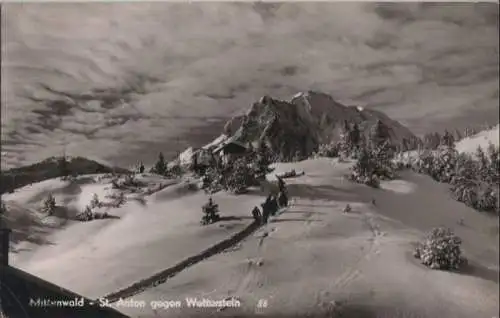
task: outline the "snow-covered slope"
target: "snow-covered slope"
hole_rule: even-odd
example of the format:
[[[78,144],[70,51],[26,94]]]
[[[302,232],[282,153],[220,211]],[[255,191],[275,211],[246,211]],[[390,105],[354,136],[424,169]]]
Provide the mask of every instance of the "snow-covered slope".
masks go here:
[[[359,313],[364,310],[374,316],[407,317],[411,314],[420,317],[492,317],[498,310],[498,223],[490,216],[476,212],[449,198],[445,185],[438,184],[426,177],[407,173],[399,180],[382,183],[382,189],[376,190],[346,181],[343,177],[352,164],[324,158],[277,165],[275,173],[279,173],[294,169],[305,172],[304,176],[286,179],[292,200],[291,207],[284,213],[225,253],[211,256],[200,262],[187,262],[171,277],[157,286],[146,286],[131,298],[137,301],[145,301],[145,308],[129,308],[115,304],[118,309],[135,317],[188,317],[196,312],[186,308],[184,297],[203,297],[213,300],[234,296],[240,300],[244,311],[254,314],[259,298],[267,301],[268,307],[263,309],[268,316],[279,314],[308,314],[332,306],[349,317],[370,317]],[[205,227],[199,226],[200,208],[208,198],[201,192],[191,190],[187,182],[176,182],[148,196],[140,203],[130,200],[120,208],[110,208],[108,212],[118,218],[84,223],[71,223],[45,236],[46,243],[27,242],[16,244],[17,252],[12,254],[13,265],[90,297],[98,297],[131,286],[163,270],[171,268],[245,228],[251,221],[250,210],[264,200],[264,193],[254,188],[249,194],[236,196],[221,193],[214,196],[224,218],[221,222]],[[452,227],[463,240],[463,247],[471,265],[461,273],[450,273],[426,269],[411,257],[413,243],[432,228],[441,225]],[[60,201],[65,197],[73,204],[86,201],[84,193],[105,191],[107,181],[102,177],[100,182],[88,182],[81,185],[79,194],[67,194],[67,186],[56,180],[21,189],[7,198],[11,204],[22,206],[37,202],[48,192],[54,192]],[[149,301],[180,300],[184,305],[179,309],[152,309]],[[348,202],[353,211],[343,215],[342,210]],[[197,313],[204,317],[215,310],[205,309]],[[235,317],[235,309],[226,309],[227,317]],[[153,183],[154,175],[139,176]],[[466,226],[456,225],[462,217]]]
[[[180,260],[198,252],[239,230],[251,221],[250,211],[260,198],[254,195],[248,195],[242,203],[241,198],[221,194],[215,198],[228,220],[211,227],[200,228],[201,207],[207,200],[205,193],[192,191],[186,182],[173,181],[154,175],[143,175],[136,178],[144,184],[141,190],[127,194],[128,202],[118,208],[109,207],[106,210],[113,218],[88,222],[68,222],[63,226],[51,229],[44,237],[44,242],[25,241],[14,245],[14,251],[21,251],[12,255],[13,265],[67,288],[91,297],[98,297],[124,287],[165,267],[171,266]],[[68,183],[57,180],[50,180],[20,189],[4,198],[9,205],[20,205],[30,207],[31,216],[40,218],[40,214],[35,212],[49,193],[53,194],[58,202],[65,202],[68,208],[72,207],[76,211],[81,211],[90,201],[95,192],[106,203],[106,197],[116,191],[111,188],[110,180],[101,174],[84,180],[73,188]],[[148,192],[147,188],[157,187],[160,182],[168,186],[148,196],[141,196],[141,192]]]
[[[497,125],[496,127],[490,130],[481,131],[481,132],[473,136],[465,138],[455,143],[455,148],[458,152],[463,153],[474,154],[479,146],[486,151],[490,143],[497,147],[499,146],[499,126]],[[419,158],[419,154],[417,150],[413,150],[398,154],[398,155],[394,161],[400,163],[405,164],[409,164],[413,162]]]
[[[117,303],[115,307],[134,317],[205,317],[212,313],[217,317],[235,317],[243,311],[249,317],[257,313],[266,317],[318,315],[322,310],[336,311],[346,317],[491,317],[498,311],[498,226],[489,216],[477,213],[459,203],[448,198],[445,186],[438,184],[426,177],[407,173],[401,180],[382,183],[383,190],[376,190],[347,182],[341,177],[350,164],[327,159],[314,159],[295,164],[279,164],[276,172],[286,171],[292,168],[306,171],[306,175],[295,179],[287,179],[289,191],[294,200],[290,209],[246,240],[231,252],[214,256],[183,271],[165,282],[128,299],[144,302],[145,308],[127,308]],[[412,258],[413,243],[438,224],[451,227],[464,239],[463,248],[472,265],[461,273],[428,270]],[[220,300],[233,296],[240,301],[241,308],[229,308],[221,312],[211,309],[188,309],[185,299],[195,297],[199,299]],[[151,309],[151,302],[159,306],[161,300],[181,301],[181,308]],[[352,207],[352,212],[345,214],[341,211],[348,202]],[[459,227],[457,221],[463,217],[467,226]],[[268,306],[258,309],[258,301]],[[373,198],[376,202],[375,206],[370,203]]]
[[[474,153],[478,146],[484,149],[488,147],[490,143],[498,147],[499,145],[499,129],[500,125],[499,125],[490,130],[486,130],[479,133],[473,136],[465,138],[456,143],[456,148],[459,152]]]

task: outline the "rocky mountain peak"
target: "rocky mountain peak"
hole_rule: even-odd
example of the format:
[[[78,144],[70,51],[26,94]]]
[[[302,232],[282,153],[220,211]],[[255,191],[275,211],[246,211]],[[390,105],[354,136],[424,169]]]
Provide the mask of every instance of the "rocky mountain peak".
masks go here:
[[[265,95],[252,105],[244,115],[237,116],[228,121],[225,127],[224,133],[243,143],[262,141],[266,142],[283,161],[294,156],[309,156],[322,143],[328,143],[339,139],[345,122],[358,125],[362,133],[368,138],[373,125],[384,125],[384,131],[388,132],[389,140],[393,145],[401,144],[402,140],[415,138],[414,134],[400,123],[390,118],[381,112],[356,106],[346,106],[334,100],[332,96],[322,92],[314,91],[299,92],[288,101],[276,99]]]

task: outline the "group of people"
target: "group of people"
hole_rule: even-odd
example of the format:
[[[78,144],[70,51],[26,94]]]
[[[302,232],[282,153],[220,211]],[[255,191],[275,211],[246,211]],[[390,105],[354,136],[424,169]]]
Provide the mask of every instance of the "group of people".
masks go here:
[[[278,185],[279,191],[277,195],[269,194],[264,203],[261,204],[261,209],[256,206],[252,211],[252,215],[256,222],[263,224],[268,222],[269,217],[276,214],[280,208],[288,206],[288,195],[285,183],[281,177],[277,176],[278,181]],[[210,196],[208,203],[203,206],[202,210],[204,214],[202,218],[201,223],[204,225],[216,222],[220,219],[218,205],[214,203]]]
[[[277,176],[279,190],[278,195],[269,194],[264,203],[261,204],[261,209],[256,206],[252,211],[252,215],[255,220],[260,223],[267,223],[270,216],[275,215],[281,207],[282,208],[288,206],[288,196],[285,183],[281,177]],[[262,208],[262,214],[261,212]]]

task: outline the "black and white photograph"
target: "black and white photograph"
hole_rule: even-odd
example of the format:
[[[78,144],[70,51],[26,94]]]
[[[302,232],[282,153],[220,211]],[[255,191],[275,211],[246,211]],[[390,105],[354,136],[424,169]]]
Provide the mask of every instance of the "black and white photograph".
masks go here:
[[[0,318],[77,318],[84,317],[173,318],[495,318],[499,316],[499,218],[500,214],[499,81],[499,2],[412,2],[316,1],[290,2],[204,1],[14,2],[1,2],[1,96]]]

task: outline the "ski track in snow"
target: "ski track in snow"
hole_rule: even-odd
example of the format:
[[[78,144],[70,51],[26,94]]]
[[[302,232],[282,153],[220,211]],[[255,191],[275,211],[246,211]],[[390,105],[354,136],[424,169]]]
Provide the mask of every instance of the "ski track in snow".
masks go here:
[[[221,242],[216,244],[196,255],[192,256],[185,260],[150,277],[144,279],[116,292],[107,295],[103,297],[107,299],[109,303],[113,303],[117,301],[121,298],[127,298],[138,294],[146,290],[146,289],[156,287],[157,285],[165,283],[168,279],[178,274],[184,270],[201,262],[232,247],[240,242],[256,231],[260,226],[260,224],[253,222],[242,231]]]
[[[261,238],[258,249],[260,251],[264,239],[269,233],[268,227],[270,223],[264,224],[260,224],[254,221],[241,231],[226,239],[212,246],[207,249],[180,262],[173,266],[120,290],[109,294],[103,297],[108,300],[109,303],[113,303],[121,299],[127,298],[141,293],[146,290],[157,286],[164,283],[169,279],[175,276],[181,272],[209,258],[225,251],[235,246],[257,231],[260,228],[265,229],[266,235]],[[250,267],[249,270],[243,280],[240,284],[238,290],[245,286],[245,282],[247,283],[251,281],[252,271]],[[278,216],[282,214],[289,208],[287,207]]]

